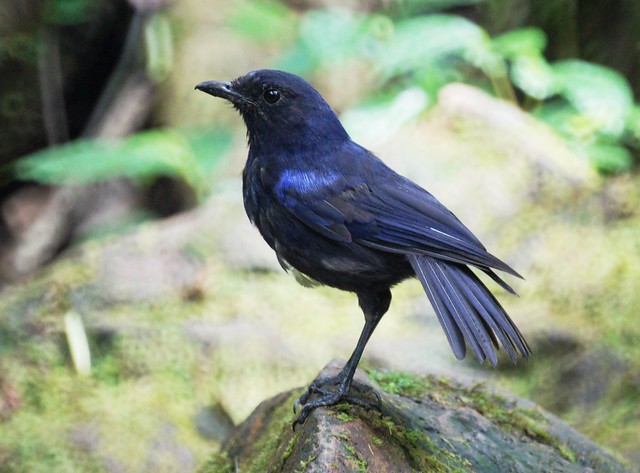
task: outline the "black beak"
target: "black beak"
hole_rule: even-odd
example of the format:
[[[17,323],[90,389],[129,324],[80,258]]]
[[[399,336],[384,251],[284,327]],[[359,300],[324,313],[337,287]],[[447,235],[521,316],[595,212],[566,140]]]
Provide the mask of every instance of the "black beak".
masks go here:
[[[219,81],[206,81],[200,83],[195,86],[195,89],[199,90],[211,95],[225,99],[233,103],[237,104],[242,102],[246,102],[246,99],[240,94],[235,91],[231,82]]]

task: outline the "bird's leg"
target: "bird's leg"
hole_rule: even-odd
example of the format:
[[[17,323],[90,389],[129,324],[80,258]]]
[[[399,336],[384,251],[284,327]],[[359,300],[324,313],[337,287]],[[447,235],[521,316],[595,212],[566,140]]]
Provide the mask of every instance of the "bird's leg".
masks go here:
[[[311,412],[318,407],[335,405],[345,400],[364,407],[372,408],[372,404],[362,399],[348,396],[356,369],[366,345],[379,322],[388,309],[391,298],[391,292],[387,289],[377,293],[358,294],[359,302],[365,317],[365,324],[354,351],[338,375],[313,382],[294,405],[294,410],[301,406],[299,415],[294,424],[294,429],[297,424],[302,424]],[[337,384],[338,388],[332,391],[324,388],[323,386]],[[309,401],[311,395],[316,393],[322,395],[313,401]],[[374,392],[379,404],[379,395]]]
[[[301,407],[305,405],[310,397],[314,394],[330,394],[331,392],[326,389],[327,386],[338,385],[340,389],[345,380],[349,380],[348,391],[358,363],[368,339],[364,342],[360,352],[358,348],[363,338],[365,331],[367,331],[366,323],[357,346],[349,359],[337,375],[329,377],[317,379],[311,383],[302,395],[294,404],[294,413]],[[372,333],[373,329],[368,331]]]

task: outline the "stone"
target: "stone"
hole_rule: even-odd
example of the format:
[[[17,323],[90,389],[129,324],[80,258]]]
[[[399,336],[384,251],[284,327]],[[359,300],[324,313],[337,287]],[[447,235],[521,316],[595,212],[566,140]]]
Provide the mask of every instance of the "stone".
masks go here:
[[[261,403],[247,420],[234,429],[223,444],[221,451],[200,469],[200,473],[243,472],[354,472],[492,472],[626,472],[631,470],[602,449],[552,415],[533,404],[506,393],[497,393],[482,383],[454,380],[442,376],[409,374],[394,372],[371,372],[368,376],[362,371],[357,371],[356,380],[357,386],[374,388],[381,396],[381,411],[363,409],[347,403],[332,407],[316,409],[302,426],[292,430],[291,426],[295,416],[290,407],[302,390],[284,392]],[[319,377],[335,375],[343,363],[334,361],[321,372]]]

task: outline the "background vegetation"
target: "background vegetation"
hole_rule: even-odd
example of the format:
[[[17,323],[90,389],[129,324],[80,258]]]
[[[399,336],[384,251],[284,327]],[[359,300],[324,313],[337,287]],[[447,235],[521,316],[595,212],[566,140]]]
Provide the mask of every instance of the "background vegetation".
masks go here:
[[[367,366],[479,376],[537,402],[595,440],[640,466],[640,294],[637,289],[640,278],[640,105],[640,5],[633,0],[412,0],[385,2],[243,0],[239,2],[63,0],[13,0],[0,14],[0,281],[4,287],[0,303],[0,471],[189,471],[212,451],[232,422],[240,422],[265,396],[306,383],[332,357],[348,355],[362,322],[352,296],[328,289],[304,290],[278,271],[276,262],[243,220],[238,178],[246,153],[242,120],[225,104],[193,91],[194,84],[206,79],[230,79],[257,68],[282,68],[309,78],[337,110],[352,136],[434,193],[486,241],[490,249],[526,275],[518,301],[499,295],[534,346],[532,362],[491,372],[472,361],[455,364],[417,284],[406,283],[395,291],[393,309],[367,349]]]

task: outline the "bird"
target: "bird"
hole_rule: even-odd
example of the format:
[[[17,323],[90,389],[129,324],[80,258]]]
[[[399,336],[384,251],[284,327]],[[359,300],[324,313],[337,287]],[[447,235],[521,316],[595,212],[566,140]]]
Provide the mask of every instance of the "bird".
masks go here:
[[[228,101],[240,114],[247,128],[248,156],[242,175],[244,207],[248,217],[274,252],[281,266],[287,271],[295,271],[306,283],[320,284],[354,293],[364,315],[365,323],[353,353],[337,376],[313,381],[293,407],[299,413],[293,425],[304,423],[312,411],[321,406],[329,407],[345,401],[369,407],[373,404],[351,394],[354,375],[368,340],[391,304],[391,287],[409,278],[416,278],[421,282],[456,359],[464,359],[468,347],[480,362],[487,361],[495,367],[500,344],[514,363],[520,358],[528,359],[531,351],[524,337],[496,298],[474,272],[479,269],[509,293],[516,293],[494,270],[522,278],[514,269],[490,253],[470,230],[428,191],[393,170],[374,154],[352,140],[335,112],[314,87],[301,77],[285,71],[263,69],[250,72],[232,81],[211,80],[196,84],[195,89]]]

